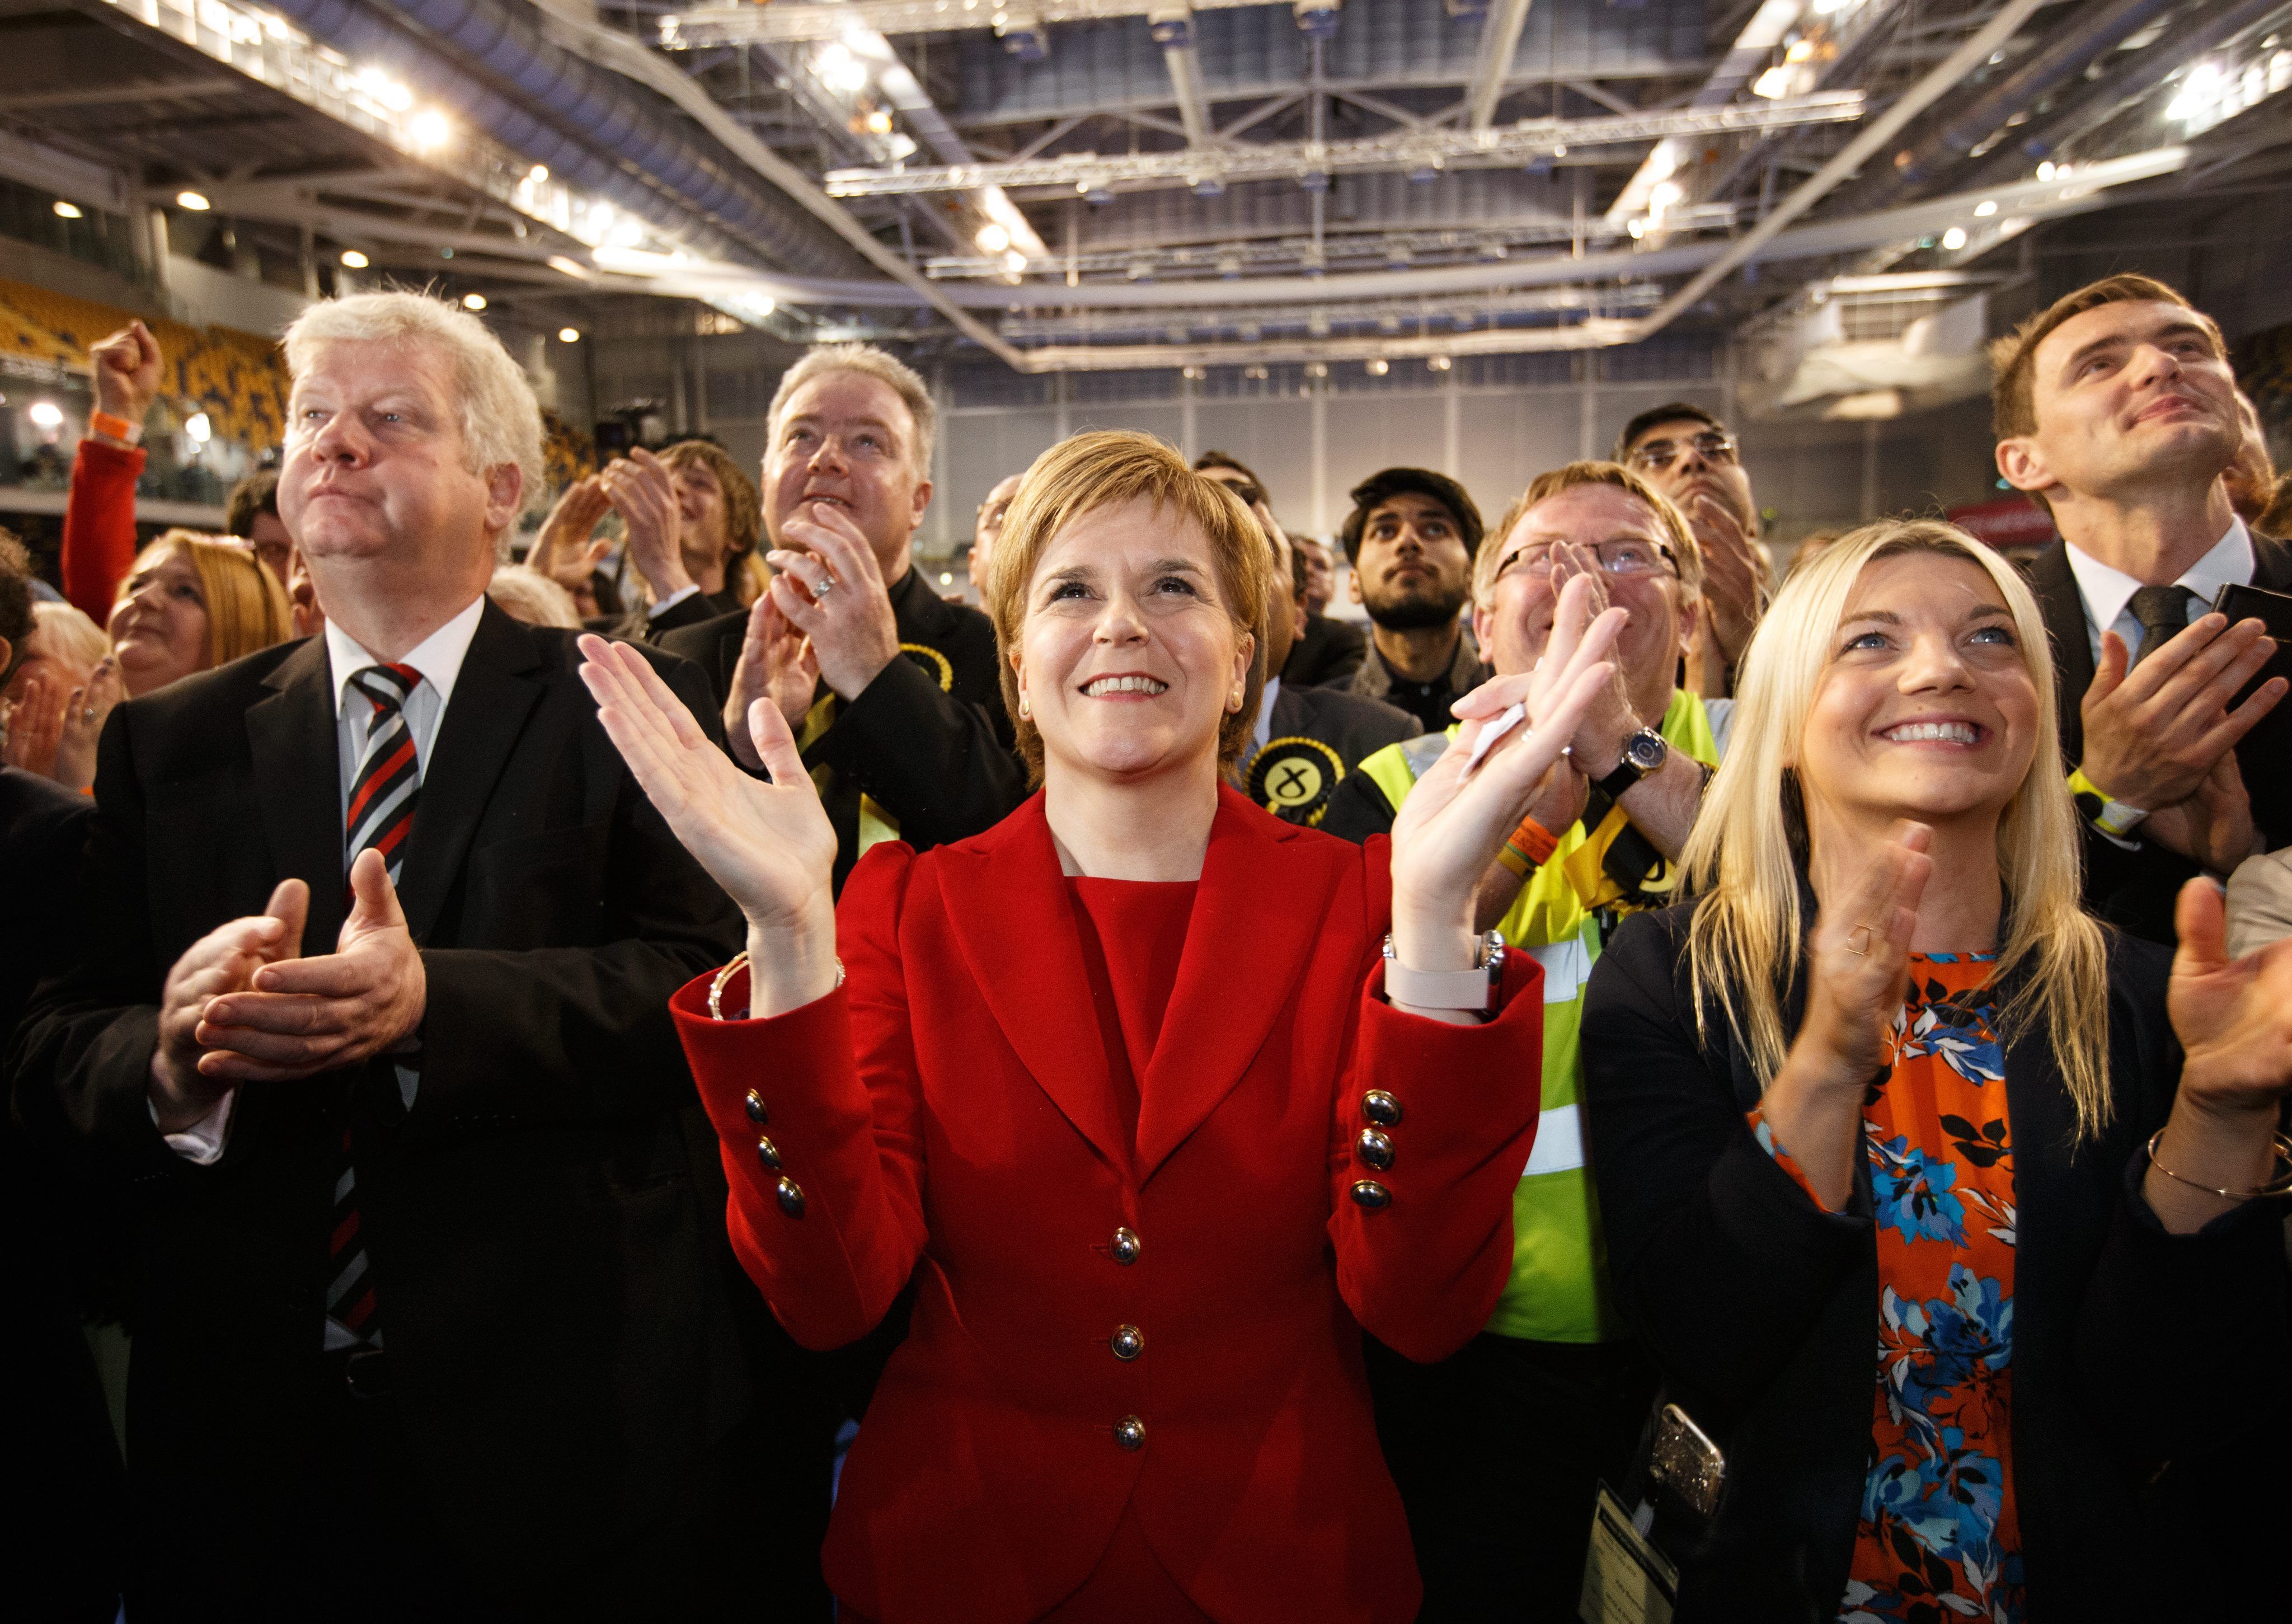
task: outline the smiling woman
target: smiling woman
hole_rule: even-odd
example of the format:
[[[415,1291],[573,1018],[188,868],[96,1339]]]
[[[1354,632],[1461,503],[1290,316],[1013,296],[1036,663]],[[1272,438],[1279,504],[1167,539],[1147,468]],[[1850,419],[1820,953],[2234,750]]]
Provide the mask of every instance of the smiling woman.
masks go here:
[[[989,594],[1013,710],[1043,790],[986,835],[924,851],[876,844],[830,906],[835,837],[781,709],[760,700],[747,716],[770,784],[732,768],[626,646],[585,642],[603,723],[672,828],[747,913],[749,952],[673,1004],[733,1182],[730,1231],[745,1266],[798,1341],[829,1347],[867,1334],[912,1278],[914,1327],[887,1368],[842,1480],[824,1560],[843,1617],[881,1620],[1294,1618],[1401,1624],[1421,1599],[1407,1529],[1366,1402],[1360,1328],[1417,1359],[1449,1353],[1484,1322],[1508,1273],[1511,1190],[1537,1128],[1541,967],[1472,934],[1473,891],[1602,684],[1621,612],[1590,618],[1582,583],[1541,672],[1496,683],[1489,714],[1521,701],[1532,717],[1467,768],[1481,723],[1417,787],[1392,836],[1364,849],[1276,820],[1219,781],[1256,708],[1270,556],[1247,509],[1148,435],[1079,435],[1037,460],[997,548]]]
[[[187,675],[219,666],[285,641],[291,634],[290,609],[281,585],[242,543],[174,529],[163,533],[134,560],[107,624],[127,695],[138,698]]]
[[[2127,1619],[2169,1612],[2174,1575],[2142,1539],[2142,1498],[2167,1461],[2282,1397],[2284,1277],[2266,1192],[2277,1104],[2292,1081],[2292,951],[2229,961],[2217,891],[2199,881],[2184,893],[2169,997],[2163,950],[2115,936],[2078,909],[2074,816],[2060,758],[2046,637],[2030,590],[2000,557],[1946,524],[1888,521],[1850,533],[1788,580],[1747,652],[1731,743],[1683,858],[1700,901],[1626,921],[1592,974],[1583,1022],[1590,1149],[1619,1298],[1662,1364],[1667,1393],[1722,1448],[1728,1487],[1714,1507],[1657,1535],[1686,1557],[1676,1617],[1937,1617]]]

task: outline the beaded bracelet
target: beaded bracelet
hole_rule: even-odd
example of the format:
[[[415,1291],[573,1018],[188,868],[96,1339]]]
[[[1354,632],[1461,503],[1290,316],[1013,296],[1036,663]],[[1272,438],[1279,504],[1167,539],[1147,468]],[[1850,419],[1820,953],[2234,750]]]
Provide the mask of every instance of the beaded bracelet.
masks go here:
[[[2151,1166],[2167,1177],[2226,1200],[2240,1201],[2292,1193],[2292,1138],[2281,1133],[2275,1134],[2273,1150],[2278,1165],[2283,1170],[2265,1184],[2241,1192],[2212,1186],[2173,1172],[2156,1159],[2156,1150],[2165,1130],[2161,1127],[2149,1139],[2146,1149]]]

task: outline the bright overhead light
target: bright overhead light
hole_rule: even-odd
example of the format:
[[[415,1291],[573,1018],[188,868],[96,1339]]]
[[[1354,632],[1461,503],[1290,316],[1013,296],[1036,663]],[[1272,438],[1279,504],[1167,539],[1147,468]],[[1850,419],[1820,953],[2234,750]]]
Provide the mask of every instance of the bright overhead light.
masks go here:
[[[83,211],[77,206],[68,201],[59,199],[52,204],[52,211],[57,216],[68,220],[83,218]]]
[[[1978,204],[1974,211],[1976,217],[1986,218],[1994,215],[1997,211],[1997,206],[1994,200],[1985,200]]]
[[[982,253],[989,255],[999,254],[1010,246],[1012,239],[1008,229],[999,222],[991,221],[981,227],[975,235],[974,241]]]
[[[29,407],[28,415],[35,424],[45,430],[60,427],[63,420],[63,415],[58,405],[47,400],[37,400]]]
[[[1443,355],[1435,355],[1428,359],[1427,363],[1428,369],[1434,372],[1446,372],[1450,370],[1452,363],[1449,357]]]
[[[198,412],[190,416],[184,424],[185,432],[190,440],[200,445],[208,444],[213,433],[211,420],[206,412]]]
[[[1755,80],[1751,87],[1754,94],[1770,100],[1779,100],[1789,94],[1793,76],[1788,69],[1780,64],[1766,69]]]
[[[544,183],[549,179],[550,173],[545,166],[537,164],[530,168],[526,178],[536,186]]]
[[[849,48],[841,42],[832,42],[816,54],[813,66],[821,81],[830,88],[847,94],[856,93],[867,85],[870,74],[867,64],[856,58]]]
[[[617,274],[642,277],[658,277],[683,268],[689,261],[683,252],[660,253],[609,243],[593,249],[592,257],[599,268]]]
[[[1383,358],[1375,358],[1366,362],[1366,370],[1371,376],[1384,376],[1389,371],[1389,362]]]
[[[484,311],[488,306],[488,300],[482,294],[472,292],[463,296],[462,303],[466,310],[475,312]]]
[[[408,136],[418,149],[428,150],[441,147],[451,138],[452,124],[442,112],[432,108],[416,115],[408,125]]]
[[[1630,236],[1636,240],[1643,238],[1647,228],[1647,222],[1642,218],[1634,218],[1628,222],[1627,229]]]
[[[367,255],[355,249],[349,249],[342,252],[339,262],[343,267],[354,270],[362,270],[368,267],[370,261]]]
[[[2038,163],[2036,171],[2036,178],[2042,183],[2051,182],[2055,177],[2056,166],[2049,161]]]
[[[2180,89],[2164,110],[2166,117],[2192,123],[2205,117],[2226,92],[2226,79],[2221,68],[2216,62],[2207,61],[2197,64],[2189,69]]]
[[[545,262],[549,267],[569,278],[583,281],[592,280],[593,273],[590,268],[565,255],[551,254]]]
[[[1684,195],[1682,188],[1675,182],[1666,180],[1652,188],[1650,194],[1650,206],[1652,211],[1659,212],[1671,208],[1680,202]]]
[[[1955,252],[1964,247],[1967,240],[1967,233],[1961,228],[1953,226],[1946,230],[1941,239],[1941,246],[1945,252]]]
[[[178,193],[175,199],[178,206],[186,210],[195,212],[206,212],[211,208],[211,203],[206,196],[195,190],[185,190]]]
[[[570,326],[560,328],[557,336],[561,342],[568,343],[578,343],[582,335],[578,328]]]
[[[1005,271],[1015,275],[1027,270],[1028,261],[1024,254],[1015,249],[1006,251],[1003,258],[1003,265]]]

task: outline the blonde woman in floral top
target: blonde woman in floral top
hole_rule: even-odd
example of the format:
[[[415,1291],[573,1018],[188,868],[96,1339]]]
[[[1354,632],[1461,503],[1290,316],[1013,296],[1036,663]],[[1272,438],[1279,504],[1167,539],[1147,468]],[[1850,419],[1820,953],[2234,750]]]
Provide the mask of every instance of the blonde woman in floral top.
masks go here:
[[[1726,1483],[1710,1524],[1684,1539],[1678,1618],[1891,1622],[2179,1618],[2192,1557],[2158,1538],[2142,1499],[2169,1464],[2263,1422],[2287,1395],[2286,1276],[2272,1186],[2288,1170],[2273,1135],[2292,1070],[2292,945],[2231,961],[2215,887],[2194,882],[2181,901],[2179,956],[2117,937],[2078,911],[2075,815],[2061,770],[2046,637],[2030,592],[2004,561],[1947,525],[1892,521],[1845,537],[1786,586],[1748,652],[1732,745],[1684,857],[1701,901],[1626,924],[1593,975],[1584,1022],[1590,1147],[1619,1297],[1664,1370],[1667,1392],[1724,1450]]]

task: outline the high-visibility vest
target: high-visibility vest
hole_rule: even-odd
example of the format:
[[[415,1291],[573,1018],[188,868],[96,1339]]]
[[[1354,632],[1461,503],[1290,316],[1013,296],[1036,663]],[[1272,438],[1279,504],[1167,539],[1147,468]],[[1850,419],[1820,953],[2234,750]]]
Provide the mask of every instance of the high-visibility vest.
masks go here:
[[[1568,859],[1601,839],[1612,838],[1626,815],[1613,808],[1599,830],[1587,834],[1579,821],[1560,835],[1553,856],[1533,872],[1497,927],[1507,945],[1534,954],[1544,969],[1544,1054],[1539,1129],[1513,1196],[1514,1244],[1512,1273],[1487,1329],[1503,1336],[1578,1345],[1617,1339],[1628,1335],[1614,1306],[1595,1196],[1586,1164],[1579,1102],[1582,1071],[1579,1034],[1584,988],[1602,950],[1601,925],[1579,892],[1596,868],[1590,852],[1572,865]],[[1356,770],[1369,776],[1396,810],[1457,733],[1455,727],[1385,748],[1364,760]],[[1719,746],[1702,700],[1676,690],[1658,730],[1672,747],[1711,766],[1719,759]]]

